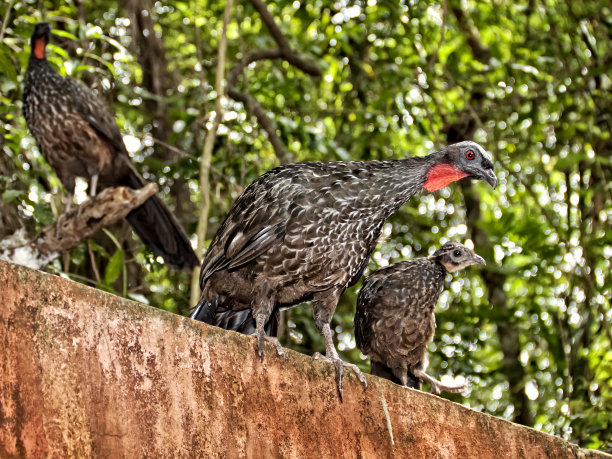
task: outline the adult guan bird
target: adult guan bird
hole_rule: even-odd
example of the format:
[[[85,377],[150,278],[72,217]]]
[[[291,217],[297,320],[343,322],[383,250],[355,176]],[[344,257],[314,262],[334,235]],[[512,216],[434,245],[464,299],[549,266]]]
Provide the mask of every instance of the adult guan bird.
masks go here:
[[[31,53],[26,74],[23,101],[23,111],[27,124],[44,156],[68,191],[68,206],[71,203],[77,175],[89,180],[89,194],[94,195],[97,187],[127,186],[133,188],[142,188],[146,183],[133,166],[114,118],[96,94],[80,82],[61,76],[51,67],[46,58],[46,47],[50,40],[51,28],[47,22],[37,23],[31,38]],[[156,255],[160,255],[169,266],[179,269],[191,269],[200,263],[185,233],[172,213],[158,196],[153,196],[142,205],[129,213],[126,218],[138,236]]]
[[[357,346],[371,361],[371,373],[400,383],[405,386],[420,389],[422,381],[428,382],[433,392],[438,394],[442,391],[459,392],[464,390],[465,386],[447,386],[425,373],[428,364],[427,347],[433,338],[436,326],[434,312],[437,301],[443,289],[446,274],[455,272],[473,264],[486,264],[484,259],[462,244],[452,241],[446,243],[431,256],[401,262],[376,270],[366,278],[358,294],[356,313],[354,320],[354,329]]]
[[[275,168],[255,180],[236,201],[214,237],[206,254],[200,276],[202,296],[191,317],[217,326],[257,335],[259,355],[263,358],[265,340],[275,344],[278,354],[284,354],[277,339],[266,335],[265,328],[273,328],[275,324],[273,313],[305,301],[312,301],[315,323],[325,339],[327,359],[333,362],[336,368],[338,389],[341,397],[343,366],[352,367],[365,382],[357,367],[340,361],[334,346],[330,328],[330,323],[341,293],[359,279],[380,235],[385,220],[412,196],[423,188],[434,191],[464,177],[484,180],[495,188],[497,182],[490,155],[475,142],[464,142],[448,146],[425,157],[410,157],[402,160],[298,163]]]

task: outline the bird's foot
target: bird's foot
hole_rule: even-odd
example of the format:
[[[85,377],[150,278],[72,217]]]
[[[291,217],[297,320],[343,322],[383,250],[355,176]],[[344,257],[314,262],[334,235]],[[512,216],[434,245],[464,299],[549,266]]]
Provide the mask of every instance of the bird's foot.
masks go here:
[[[264,334],[266,333],[260,334],[255,331],[255,336],[257,337],[258,343],[258,354],[262,362],[264,358],[264,343],[267,342],[271,343],[275,348],[278,355],[282,357],[284,362],[286,359],[286,355],[280,342],[277,337],[271,337]]]
[[[439,382],[435,383],[430,382],[431,388],[431,392],[438,395],[442,392],[455,393],[463,394],[469,390],[466,385],[453,386],[445,385]]]
[[[364,384],[364,389],[368,387],[367,381],[365,377],[361,371],[356,365],[346,362],[342,360],[337,356],[328,357],[317,352],[312,355],[311,360],[316,360],[320,359],[329,361],[334,364],[336,372],[336,377],[337,387],[340,399],[342,401],[343,388],[342,385],[343,379],[344,367],[352,369],[355,373],[360,381]]]
[[[61,230],[63,224],[67,218],[67,212],[63,212],[63,213],[59,215],[55,223],[55,239],[59,239],[61,231]]]
[[[55,239],[59,238],[61,227],[66,219],[67,219],[70,212],[72,208],[73,200],[73,195],[69,194],[66,198],[66,203],[63,211],[58,217],[55,224]]]

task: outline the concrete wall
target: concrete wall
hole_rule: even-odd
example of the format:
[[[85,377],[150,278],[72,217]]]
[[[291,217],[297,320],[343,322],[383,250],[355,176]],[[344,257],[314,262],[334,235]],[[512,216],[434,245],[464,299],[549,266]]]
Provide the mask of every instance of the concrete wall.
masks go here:
[[[285,364],[270,348],[263,364],[256,358],[254,338],[218,329],[48,274],[0,262],[0,457],[298,457],[498,458],[507,457],[611,457],[598,452],[581,450],[561,439],[482,414],[431,395],[403,388],[370,376],[367,391],[349,371],[345,378],[344,404],[337,397],[332,366],[289,350]]]

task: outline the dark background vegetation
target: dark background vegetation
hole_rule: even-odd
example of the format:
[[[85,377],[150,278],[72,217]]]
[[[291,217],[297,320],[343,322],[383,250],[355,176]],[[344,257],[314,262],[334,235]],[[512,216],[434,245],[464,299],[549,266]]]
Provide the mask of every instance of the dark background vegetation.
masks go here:
[[[610,449],[612,435],[611,264],[612,174],[612,9],[608,0],[559,2],[550,0],[409,2],[381,1],[269,1],[267,17],[259,0],[241,0],[231,9],[225,75],[231,79],[208,173],[211,186],[199,191],[200,161],[207,132],[215,117],[215,75],[225,2],[197,0],[164,2],[148,0],[99,1],[7,0],[0,5],[0,112],[2,136],[0,163],[0,239],[22,227],[33,234],[61,213],[64,190],[38,151],[21,114],[22,81],[29,53],[29,38],[35,22],[48,19],[55,28],[48,58],[60,73],[84,81],[112,106],[133,158],[148,180],[156,181],[190,235],[195,232],[203,199],[210,197],[207,244],[236,197],[256,176],[281,163],[302,160],[369,160],[421,155],[449,142],[476,139],[494,155],[500,184],[495,192],[485,185],[462,182],[432,194],[416,196],[389,220],[369,269],[415,256],[426,256],[448,238],[471,244],[489,262],[485,268],[471,268],[449,279],[437,309],[438,329],[431,351],[430,373],[438,376],[465,377],[473,389],[468,397],[448,396],[463,405],[568,438],[586,447]],[[47,267],[52,272],[184,315],[189,309],[189,274],[170,272],[136,241],[126,224],[102,233]],[[306,304],[283,315],[282,342],[305,353],[325,349]],[[351,325],[358,285],[344,293],[333,323],[342,357],[367,368],[368,364],[355,347]],[[274,59],[247,60],[260,50],[277,50]],[[272,17],[278,29],[267,27]]]

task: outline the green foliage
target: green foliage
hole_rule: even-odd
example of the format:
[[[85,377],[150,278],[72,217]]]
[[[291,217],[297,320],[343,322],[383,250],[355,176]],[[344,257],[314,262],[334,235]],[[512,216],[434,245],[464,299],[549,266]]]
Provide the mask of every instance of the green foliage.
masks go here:
[[[469,397],[450,396],[457,402],[511,420],[517,416],[517,397],[510,392],[511,371],[505,361],[505,345],[499,330],[515,329],[520,393],[527,395],[529,413],[537,429],[564,436],[586,447],[610,449],[612,409],[611,259],[612,255],[612,155],[611,8],[608,1],[558,2],[552,0],[505,2],[449,1],[445,12],[441,2],[268,2],[271,13],[294,49],[313,58],[323,70],[322,78],[313,78],[281,60],[259,62],[246,68],[237,88],[254,95],[277,126],[277,133],[294,160],[386,159],[426,153],[456,135],[469,135],[493,153],[500,183],[495,192],[480,183],[468,188],[454,184],[438,193],[416,196],[392,217],[384,231],[390,237],[379,245],[369,269],[411,257],[428,255],[446,239],[467,240],[489,262],[484,271],[474,267],[449,278],[438,308],[438,329],[431,351],[430,372],[435,375],[464,376],[473,389]],[[148,180],[155,180],[191,235],[195,229],[201,197],[198,187],[199,161],[215,97],[213,83],[224,2],[136,2],[138,9],[146,10],[162,49],[134,33],[139,30],[132,11],[112,0],[90,3],[17,1],[0,4],[0,17],[7,19],[0,47],[0,118],[3,133],[0,190],[3,205],[18,211],[22,221],[35,232],[61,212],[63,190],[31,139],[21,114],[21,86],[29,52],[28,39],[35,21],[51,19],[55,30],[48,58],[62,74],[83,80],[113,106],[122,132],[131,138],[130,152]],[[189,280],[185,274],[170,272],[142,247],[127,227],[119,225],[49,267],[73,278],[181,314],[188,310]],[[256,120],[241,105],[228,98],[224,100],[225,115],[215,144],[211,174],[209,240],[240,192],[257,176],[279,163],[275,153]],[[249,1],[236,5],[230,26],[227,71],[249,51],[277,46]],[[284,344],[306,353],[325,349],[307,305],[291,310],[283,337]],[[367,369],[368,363],[355,347],[351,326],[358,285],[344,293],[332,325],[341,355]],[[466,201],[474,195],[479,217],[472,222]]]

